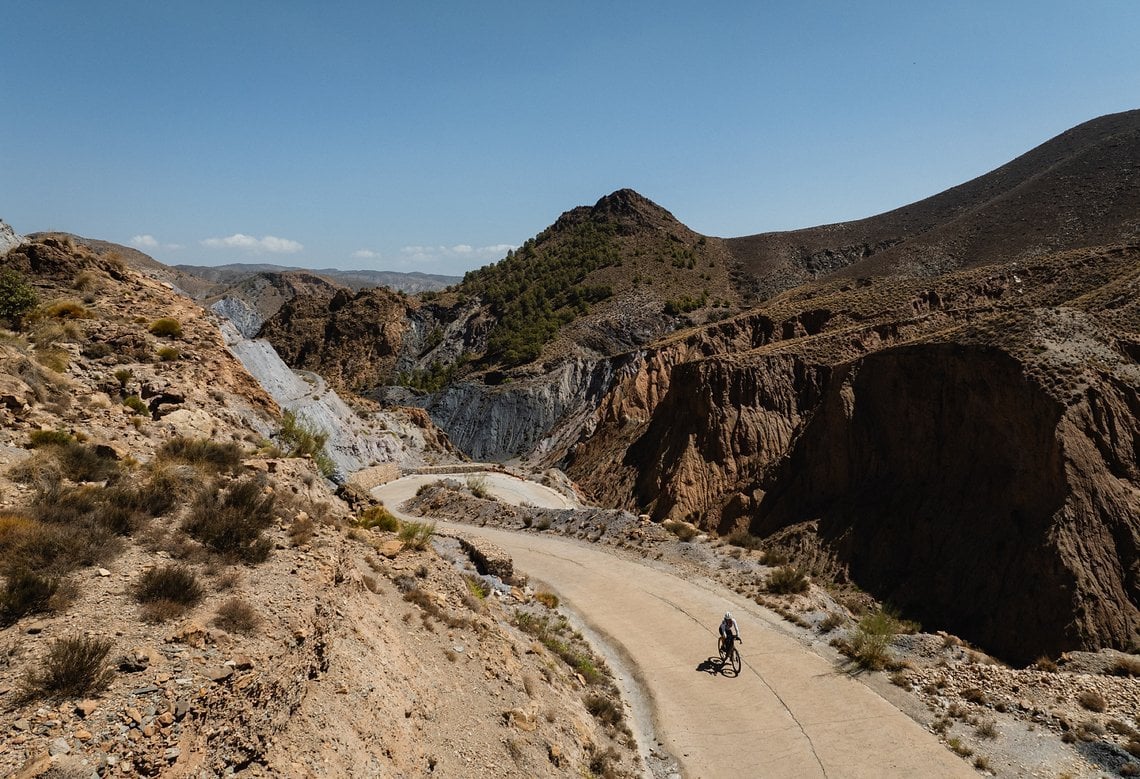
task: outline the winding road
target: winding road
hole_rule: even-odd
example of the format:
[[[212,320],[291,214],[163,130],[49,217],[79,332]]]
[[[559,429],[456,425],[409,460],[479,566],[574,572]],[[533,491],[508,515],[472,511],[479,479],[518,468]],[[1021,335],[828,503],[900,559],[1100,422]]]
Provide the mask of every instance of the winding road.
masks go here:
[[[562,537],[464,525],[448,525],[455,530],[487,538],[512,554],[516,566],[566,600],[633,676],[641,694],[648,699],[654,734],[662,749],[674,756],[689,779],[721,777],[867,777],[973,777],[977,774],[904,713],[789,635],[779,617],[711,582],[690,581],[656,567],[608,552],[605,548]],[[565,507],[570,501],[552,489],[501,474],[487,473],[485,487],[508,502]],[[741,629],[743,666],[738,678],[719,674],[709,661],[715,652],[717,623],[726,610],[732,611]],[[374,489],[373,494],[394,510],[422,484],[441,478],[437,475],[406,477]]]

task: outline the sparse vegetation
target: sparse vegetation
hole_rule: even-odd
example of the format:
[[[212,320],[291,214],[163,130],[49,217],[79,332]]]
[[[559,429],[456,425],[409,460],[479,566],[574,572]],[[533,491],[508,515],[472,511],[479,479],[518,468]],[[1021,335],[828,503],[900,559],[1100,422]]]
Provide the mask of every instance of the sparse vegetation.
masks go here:
[[[60,590],[61,578],[48,576],[21,566],[4,572],[4,584],[0,592],[0,624],[11,624],[25,615],[53,611],[53,602]]]
[[[435,530],[435,523],[405,522],[400,527],[398,534],[399,539],[404,543],[405,548],[418,551],[426,549]]]
[[[472,474],[467,477],[466,482],[468,489],[474,497],[484,499],[490,499],[491,495],[487,488],[487,480],[485,474]]]
[[[810,584],[805,573],[801,569],[791,566],[786,566],[775,569],[768,577],[765,584],[768,592],[775,594],[794,594],[806,592],[809,588]]]
[[[399,530],[400,524],[398,519],[382,505],[368,507],[358,515],[357,520],[359,527],[366,529],[378,529],[385,532],[395,532]]]
[[[171,346],[162,346],[157,351],[157,355],[162,362],[166,362],[175,361],[181,358],[181,352],[178,348]]]
[[[29,433],[29,445],[33,448],[48,446],[69,446],[77,441],[71,434],[61,430],[34,430]]]
[[[81,303],[75,300],[66,299],[51,302],[43,307],[42,314],[47,317],[58,319],[87,319],[93,316],[91,312]]]
[[[212,624],[229,633],[251,634],[261,624],[261,617],[253,606],[246,601],[235,597],[227,600],[218,606]]]
[[[590,305],[612,296],[612,289],[605,285],[587,285],[583,283],[591,272],[613,265],[618,261],[618,252],[614,240],[614,227],[608,224],[587,221],[568,227],[556,241],[548,231],[528,241],[516,251],[509,252],[502,261],[467,273],[462,284],[464,293],[481,297],[497,318],[488,336],[488,357],[508,365],[518,365],[536,359],[561,326],[588,312]]]
[[[134,587],[134,598],[144,606],[144,618],[150,621],[161,622],[178,616],[199,603],[204,595],[204,591],[193,571],[181,565],[165,565],[152,568],[144,572]]]
[[[868,613],[861,618],[854,632],[847,643],[839,648],[847,653],[860,667],[870,670],[883,670],[891,660],[889,646],[894,637],[902,630],[902,625],[894,614],[884,608]]]
[[[23,682],[23,697],[30,700],[42,698],[75,698],[99,692],[107,688],[114,677],[114,673],[106,659],[113,645],[109,640],[93,637],[72,636],[53,641],[38,668],[30,669],[25,675]]]
[[[1053,660],[1048,657],[1043,655],[1036,660],[1033,666],[1039,670],[1052,673],[1058,671],[1058,666]]]
[[[699,534],[699,530],[689,523],[677,520],[666,520],[663,524],[664,528],[675,535],[682,541],[690,541]]]
[[[234,442],[220,443],[205,439],[195,439],[179,436],[164,443],[156,453],[156,460],[167,462],[183,462],[213,472],[236,472],[241,466],[243,455],[240,445]]]
[[[310,457],[324,477],[331,477],[335,472],[336,466],[325,450],[328,434],[317,430],[311,426],[300,421],[292,411],[286,411],[282,416],[281,428],[276,438],[282,446],[286,457]]]
[[[148,331],[152,334],[160,337],[179,338],[182,336],[182,326],[178,320],[171,318],[159,318],[150,324]]]
[[[224,556],[252,563],[265,561],[273,544],[261,534],[274,522],[275,499],[272,493],[265,493],[263,482],[254,477],[233,483],[227,490],[207,489],[200,494],[183,526],[185,531],[214,551]]]
[[[1107,708],[1107,703],[1103,696],[1098,692],[1091,690],[1087,690],[1080,692],[1077,696],[1077,701],[1081,707],[1087,710],[1099,713],[1104,712]]]
[[[123,405],[130,409],[135,413],[139,415],[150,415],[150,411],[146,403],[137,395],[129,395],[123,399]]]
[[[32,310],[39,303],[35,290],[21,273],[11,268],[0,269],[0,317],[18,326],[24,314]]]
[[[1140,677],[1140,657],[1130,656],[1121,656],[1116,659],[1111,668],[1111,673],[1118,676]]]
[[[545,606],[550,609],[554,609],[558,607],[560,602],[558,596],[553,593],[546,591],[540,591],[535,594],[534,598]]]
[[[762,543],[760,539],[743,529],[738,529],[726,537],[727,543],[734,546],[752,550],[760,548]]]

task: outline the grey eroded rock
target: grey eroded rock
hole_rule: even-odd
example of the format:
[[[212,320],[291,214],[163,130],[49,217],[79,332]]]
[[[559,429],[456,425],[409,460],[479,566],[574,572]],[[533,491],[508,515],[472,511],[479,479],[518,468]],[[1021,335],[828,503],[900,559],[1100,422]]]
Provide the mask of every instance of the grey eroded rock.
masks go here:
[[[11,226],[2,220],[0,220],[0,256],[2,256],[12,249],[27,242],[25,237],[15,233]]]

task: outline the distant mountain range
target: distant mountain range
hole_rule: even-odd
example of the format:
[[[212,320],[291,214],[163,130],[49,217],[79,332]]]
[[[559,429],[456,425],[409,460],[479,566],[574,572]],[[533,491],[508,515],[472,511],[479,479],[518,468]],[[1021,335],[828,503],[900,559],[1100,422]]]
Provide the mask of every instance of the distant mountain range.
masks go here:
[[[426,273],[362,270],[344,270],[325,268],[321,269],[306,269],[311,273],[324,277],[338,284],[357,290],[381,286],[411,294],[442,289],[462,281],[461,277]],[[220,284],[236,284],[249,277],[263,273],[286,273],[302,270],[294,267],[260,263],[233,263],[219,266],[205,266],[182,264],[171,266],[182,272]]]

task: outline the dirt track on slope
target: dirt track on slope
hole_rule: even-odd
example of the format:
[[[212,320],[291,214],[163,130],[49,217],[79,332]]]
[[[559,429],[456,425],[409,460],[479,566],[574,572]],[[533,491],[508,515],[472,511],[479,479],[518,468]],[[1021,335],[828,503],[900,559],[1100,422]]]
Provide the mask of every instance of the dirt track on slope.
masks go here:
[[[778,618],[751,602],[708,582],[692,581],[573,539],[451,524],[456,531],[484,536],[513,554],[515,565],[565,599],[626,663],[650,702],[655,736],[662,748],[673,755],[690,778],[733,777],[971,777],[977,774],[906,715],[784,632]],[[731,610],[741,627],[743,666],[738,678],[719,673],[710,661],[716,646],[716,627],[724,610]],[[401,480],[373,491],[391,507],[396,506],[419,485]],[[539,503],[540,491],[528,490],[530,503]]]

